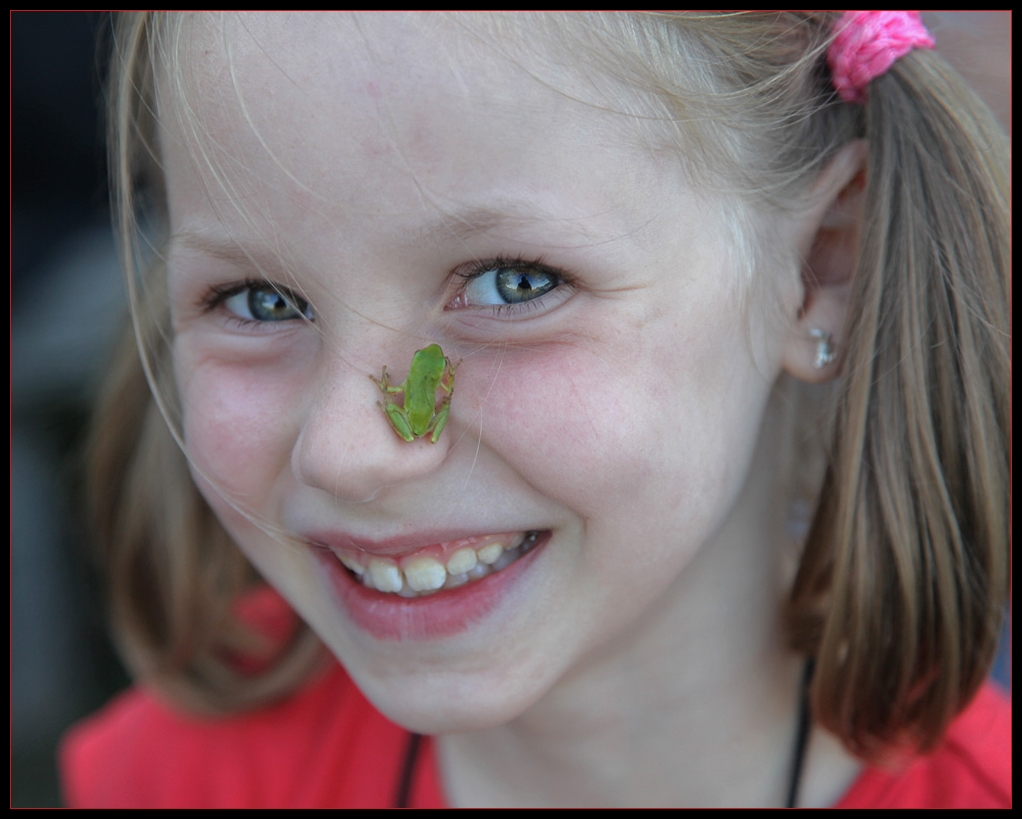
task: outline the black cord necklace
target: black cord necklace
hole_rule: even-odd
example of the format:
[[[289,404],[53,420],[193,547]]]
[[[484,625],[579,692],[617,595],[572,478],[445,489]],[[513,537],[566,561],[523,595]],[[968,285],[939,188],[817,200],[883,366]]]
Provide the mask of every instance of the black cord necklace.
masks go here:
[[[799,712],[788,792],[785,807],[794,808],[797,804],[811,724],[811,716],[809,704],[809,690],[815,663],[812,657],[806,659],[799,691]],[[416,733],[409,733],[409,737],[401,773],[396,792],[394,803],[394,808],[408,808],[412,783],[423,737]]]
[[[394,808],[408,808],[412,782],[423,736],[416,733],[410,733],[408,743],[406,747],[404,763],[396,792],[394,803]]]
[[[801,684],[799,690],[799,712],[793,757],[787,797],[785,807],[790,808],[796,807],[798,799],[811,724],[811,715],[809,699],[809,689],[815,665],[815,659],[810,657],[805,660]]]

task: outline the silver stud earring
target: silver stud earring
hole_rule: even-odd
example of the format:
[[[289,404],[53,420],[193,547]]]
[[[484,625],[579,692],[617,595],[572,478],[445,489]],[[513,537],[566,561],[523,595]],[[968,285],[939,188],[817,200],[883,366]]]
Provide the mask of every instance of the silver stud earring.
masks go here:
[[[817,339],[817,345],[816,358],[814,363],[815,369],[821,369],[833,362],[837,357],[831,334],[819,329],[812,329],[809,334],[812,338]]]

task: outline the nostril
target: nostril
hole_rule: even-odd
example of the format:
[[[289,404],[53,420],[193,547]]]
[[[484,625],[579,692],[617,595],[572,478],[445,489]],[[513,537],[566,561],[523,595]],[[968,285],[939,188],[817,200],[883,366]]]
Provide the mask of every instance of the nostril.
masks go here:
[[[382,488],[400,486],[403,481],[419,478],[437,469],[443,462],[452,439],[438,437],[447,419],[447,409],[435,425],[427,423],[422,435],[403,436],[387,410],[379,407],[378,392],[371,402],[349,382],[347,391],[339,388],[321,391],[308,406],[291,453],[291,470],[298,483],[323,491],[340,500],[362,502],[375,497]]]

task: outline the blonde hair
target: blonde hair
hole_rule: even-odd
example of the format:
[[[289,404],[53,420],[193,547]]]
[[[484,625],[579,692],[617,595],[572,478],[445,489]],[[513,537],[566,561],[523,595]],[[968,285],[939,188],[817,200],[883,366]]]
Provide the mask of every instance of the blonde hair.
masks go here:
[[[702,181],[734,190],[753,208],[792,206],[830,156],[853,137],[869,141],[866,207],[826,473],[787,609],[793,647],[817,658],[812,696],[814,717],[861,756],[874,756],[893,744],[930,749],[979,687],[991,664],[1008,595],[1008,463],[1010,358],[1007,139],[981,102],[934,52],[912,52],[871,85],[866,106],[842,104],[832,89],[825,61],[834,16],[826,13],[681,14],[542,17],[563,32],[578,32],[577,58],[658,102],[655,128],[672,135],[683,162],[709,169]],[[108,572],[115,630],[132,670],[196,709],[231,710],[282,696],[301,684],[323,653],[305,626],[259,675],[237,673],[225,651],[253,644],[231,614],[231,602],[257,578],[197,491],[171,432],[150,383],[168,382],[170,321],[153,285],[154,297],[134,298],[136,334],[122,345],[96,420],[92,449],[92,506]],[[161,225],[163,203],[154,107],[154,77],[164,22],[141,13],[120,19],[111,82],[111,150],[115,203],[129,284],[161,281],[159,259],[139,265],[143,214]],[[754,221],[745,219],[746,245],[757,246]]]

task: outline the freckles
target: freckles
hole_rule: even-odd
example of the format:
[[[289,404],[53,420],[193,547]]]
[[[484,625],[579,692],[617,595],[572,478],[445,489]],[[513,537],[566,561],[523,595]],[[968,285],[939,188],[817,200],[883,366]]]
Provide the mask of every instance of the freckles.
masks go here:
[[[591,495],[596,501],[632,477],[647,474],[651,463],[650,442],[656,440],[659,424],[651,418],[657,410],[648,391],[627,374],[609,375],[605,362],[590,354],[535,357],[524,353],[505,360],[480,409],[483,439],[536,484],[541,484],[555,497],[567,486],[573,494]]]
[[[239,368],[208,366],[194,372],[183,395],[185,443],[190,457],[204,474],[215,483],[219,490],[235,497],[251,498],[268,490],[275,477],[290,463],[290,448],[296,436],[288,420],[294,413],[286,390],[279,384],[266,384],[265,380]]]
[[[564,347],[539,353],[520,351],[507,355],[480,408],[482,439],[536,488],[589,519],[638,520],[650,514],[666,514],[688,532],[707,531],[730,496],[745,443],[732,425],[736,409],[725,401],[717,352],[705,338],[693,338],[690,345],[671,344],[671,350],[624,339],[611,350]],[[654,336],[676,340],[685,333],[660,333]]]

